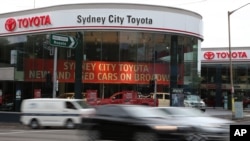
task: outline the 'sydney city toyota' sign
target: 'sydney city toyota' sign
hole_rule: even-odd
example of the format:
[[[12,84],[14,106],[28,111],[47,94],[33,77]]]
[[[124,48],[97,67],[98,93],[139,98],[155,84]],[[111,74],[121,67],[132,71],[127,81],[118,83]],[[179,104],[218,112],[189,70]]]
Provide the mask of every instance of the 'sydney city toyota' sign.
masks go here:
[[[205,51],[204,53],[203,51],[203,56],[204,60],[209,60],[224,59],[229,59],[231,57],[233,59],[248,59],[248,52],[244,51],[232,51],[231,54],[227,51],[220,51],[216,52],[210,51]]]
[[[18,19],[12,18],[8,18],[5,23],[5,28],[6,30],[11,32],[12,31],[16,30],[17,28],[21,29],[25,28],[38,27],[44,26],[51,25],[51,20],[49,15],[41,15],[39,16],[26,17],[20,18],[16,18]]]

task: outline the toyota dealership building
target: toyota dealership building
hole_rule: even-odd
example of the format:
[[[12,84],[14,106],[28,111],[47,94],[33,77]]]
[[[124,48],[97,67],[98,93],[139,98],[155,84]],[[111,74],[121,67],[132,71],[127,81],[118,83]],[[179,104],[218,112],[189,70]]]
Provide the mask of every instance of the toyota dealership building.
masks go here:
[[[62,94],[69,93],[84,93],[89,90],[93,90],[99,97],[107,97],[116,92],[127,90],[139,91],[143,94],[149,93],[151,85],[149,80],[155,80],[155,91],[168,92],[175,88],[181,88],[185,91],[196,93],[199,91],[199,86],[196,82],[201,72],[200,51],[201,53],[201,43],[203,39],[203,27],[202,16],[197,13],[179,8],[136,4],[92,3],[94,4],[80,4],[62,5],[28,10],[10,13],[0,14],[0,104],[10,103],[27,98],[42,97],[55,97]],[[205,64],[202,68],[203,72],[212,65],[214,71],[218,68],[211,64],[226,65],[226,63],[217,62],[211,63],[214,59],[201,60]],[[224,55],[222,51],[214,52],[217,57],[226,59],[228,55]],[[209,73],[206,78],[217,79]],[[204,88],[207,94],[211,94],[210,89]],[[242,63],[248,58],[239,58]],[[211,55],[205,55],[202,57],[211,58]],[[201,86],[206,87],[211,84],[207,83]],[[204,54],[214,53],[208,51]],[[240,49],[235,52],[239,54]]]
[[[224,106],[222,104],[225,99],[231,100],[231,93],[230,68],[230,56],[228,47],[218,48],[202,48],[201,54],[201,77],[202,79],[200,89],[201,87],[201,93],[202,97],[208,99],[208,106]],[[250,95],[250,47],[233,47],[231,51],[232,68],[234,92],[236,97],[237,98],[244,96],[245,97],[249,97]]]

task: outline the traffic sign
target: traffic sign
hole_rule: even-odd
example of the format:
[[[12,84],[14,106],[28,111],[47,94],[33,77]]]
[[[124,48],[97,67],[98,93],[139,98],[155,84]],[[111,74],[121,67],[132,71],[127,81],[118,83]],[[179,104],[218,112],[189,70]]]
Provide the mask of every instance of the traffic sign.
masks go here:
[[[75,48],[77,45],[77,39],[71,36],[56,34],[50,34],[49,42],[51,46],[63,47],[68,48]]]

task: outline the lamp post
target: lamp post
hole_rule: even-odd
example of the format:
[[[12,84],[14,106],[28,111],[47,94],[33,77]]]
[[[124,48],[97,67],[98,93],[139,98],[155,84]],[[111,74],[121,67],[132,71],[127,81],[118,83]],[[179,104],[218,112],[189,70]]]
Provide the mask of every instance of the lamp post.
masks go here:
[[[232,113],[232,118],[236,117],[235,116],[234,101],[234,88],[233,73],[232,59],[231,55],[232,57],[231,52],[231,39],[230,24],[230,15],[234,14],[233,13],[246,6],[249,4],[250,4],[250,3],[248,3],[232,11],[228,11],[228,30],[229,46],[229,53],[230,57],[229,55],[230,67],[230,77],[231,93],[231,97]]]

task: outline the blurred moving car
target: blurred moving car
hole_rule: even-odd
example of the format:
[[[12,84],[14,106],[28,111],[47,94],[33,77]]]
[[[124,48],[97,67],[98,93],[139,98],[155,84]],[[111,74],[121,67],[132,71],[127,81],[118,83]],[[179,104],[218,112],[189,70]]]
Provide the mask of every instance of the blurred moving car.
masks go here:
[[[190,94],[186,94],[188,95],[185,95],[184,102],[184,106],[186,107],[190,107],[197,108],[205,112],[206,110],[206,106],[205,102],[201,99],[199,95]]]
[[[207,139],[203,141],[216,141],[229,140],[230,126],[230,124],[233,124],[234,122],[230,120],[213,117],[203,112],[198,109],[186,107],[159,107],[155,108],[156,110],[164,112],[166,117],[172,117],[175,119],[180,120],[180,123],[181,121],[183,125],[188,125],[192,126],[201,134]]]
[[[26,99],[22,101],[21,108],[21,115],[20,119],[21,123],[28,126],[33,129],[35,129],[45,127],[63,127],[71,129],[76,127],[81,124],[81,120],[82,116],[88,116],[95,113],[95,109],[89,106],[85,101],[78,99],[71,99],[49,98],[35,98],[33,99]]]
[[[136,105],[125,105],[111,104],[109,105],[104,105],[96,107],[96,114],[92,117],[84,117],[82,120],[81,133],[84,141],[107,140],[142,141],[167,141],[171,140],[182,141],[193,141],[197,139],[202,139],[202,136],[197,136],[194,131],[192,127],[185,125],[179,124],[179,122],[174,119],[166,120],[163,113],[152,109],[148,106]]]

